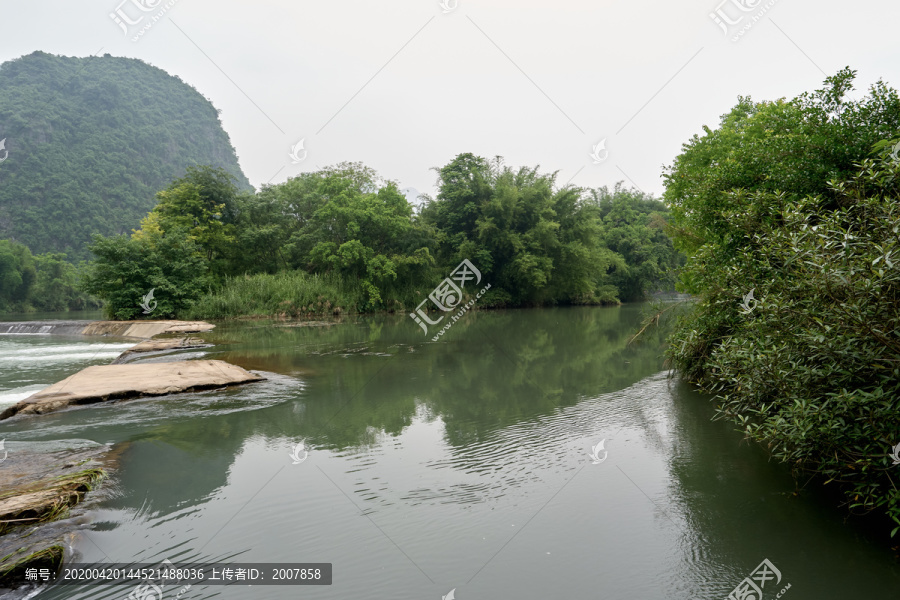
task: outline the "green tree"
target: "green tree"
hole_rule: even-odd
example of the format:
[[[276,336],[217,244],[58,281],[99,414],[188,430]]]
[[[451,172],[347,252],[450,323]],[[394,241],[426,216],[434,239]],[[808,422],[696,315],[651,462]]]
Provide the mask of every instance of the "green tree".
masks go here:
[[[33,256],[25,245],[8,240],[0,240],[0,310],[15,311],[24,310],[37,277]]]
[[[384,293],[396,288],[398,283],[411,281],[426,272],[433,262],[430,251],[420,236],[415,236],[411,207],[394,182],[385,182],[376,192],[373,174],[360,165],[345,164],[319,174],[319,184],[315,189],[316,207],[292,238],[294,249],[306,257],[307,268],[314,272],[335,272],[358,283],[365,293],[365,309],[384,308]]]
[[[441,263],[449,268],[465,258],[472,260],[492,284],[492,290],[485,296],[484,305],[514,305],[613,303],[619,302],[619,291],[609,273],[625,269],[626,262],[622,255],[603,243],[604,227],[600,202],[581,189],[569,186],[556,188],[555,174],[541,174],[537,167],[513,169],[504,165],[498,156],[492,163],[470,154],[462,154],[439,171],[440,190],[437,198],[426,205],[421,214],[423,221],[435,229]],[[643,242],[652,243],[652,230],[648,230]]]
[[[92,308],[99,306],[96,301],[79,289],[78,269],[66,260],[65,254],[55,253],[34,255],[37,274],[36,282],[32,291],[30,303],[37,309],[44,311],[61,311],[73,309],[77,310],[81,309]]]
[[[141,304],[145,296],[153,289],[156,304],[150,318],[175,317],[179,311],[187,310],[210,284],[207,265],[200,247],[185,230],[175,228],[162,235],[151,231],[139,236],[119,236],[108,238],[96,235],[90,249],[96,256],[82,282],[83,289],[105,301],[105,310],[109,317],[124,320],[139,318],[144,314]]]
[[[677,272],[684,262],[684,256],[676,251],[671,240],[665,232],[667,225],[666,218],[669,212],[664,203],[636,189],[626,189],[620,181],[611,192],[605,186],[591,191],[591,196],[598,209],[602,223],[600,238],[604,246],[615,254],[617,259],[609,268],[606,279],[617,291],[619,299],[626,302],[644,300],[652,291],[667,291],[674,290]]]
[[[134,232],[139,238],[145,229],[163,233],[177,229],[186,230],[190,239],[200,247],[213,273],[220,274],[228,272],[227,259],[233,252],[235,225],[238,204],[236,199],[238,192],[232,176],[223,170],[206,166],[188,167],[186,176],[174,180],[167,188],[157,193],[157,204],[142,222],[142,230]]]
[[[749,192],[782,193],[793,199],[819,193],[831,201],[829,208],[837,208],[837,198],[828,190],[827,181],[852,177],[859,159],[869,156],[875,142],[893,136],[900,126],[900,96],[880,81],[872,86],[869,95],[857,100],[845,99],[857,72],[847,68],[826,79],[824,88],[811,93],[805,93],[792,100],[753,103],[749,97],[742,97],[734,108],[722,117],[719,127],[714,130],[704,126],[705,136],[692,136],[682,152],[664,172],[665,190],[663,198],[672,210],[673,236],[678,247],[693,255],[705,244],[713,244],[724,262],[745,249],[743,237],[732,223],[737,215],[753,212],[762,220],[778,220],[778,215],[755,209]],[[703,287],[689,272],[684,282],[687,291],[699,292]]]

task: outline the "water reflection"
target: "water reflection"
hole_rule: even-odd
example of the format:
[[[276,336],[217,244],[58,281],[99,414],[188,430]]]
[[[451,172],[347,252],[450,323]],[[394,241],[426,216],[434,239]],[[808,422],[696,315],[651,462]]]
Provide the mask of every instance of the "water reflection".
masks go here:
[[[436,343],[426,342],[417,326],[405,317],[359,318],[334,326],[284,327],[269,323],[223,324],[207,338],[222,345],[204,354],[270,373],[268,381],[243,387],[66,412],[29,421],[27,433],[34,438],[81,437],[121,444],[120,496],[103,503],[78,547],[87,560],[214,560],[229,556],[257,562],[334,562],[336,583],[327,589],[209,588],[191,597],[260,598],[440,597],[455,587],[458,598],[558,598],[609,597],[721,599],[765,557],[773,561],[792,584],[788,599],[835,597],[893,598],[900,587],[900,573],[888,553],[841,523],[841,512],[826,508],[807,495],[795,497],[793,481],[781,466],[770,464],[761,449],[747,446],[728,423],[711,422],[711,403],[661,371],[665,327],[648,329],[641,343],[626,345],[643,318],[640,307],[622,307],[470,313]],[[112,593],[83,588],[47,598],[113,598]],[[590,450],[603,438],[607,458],[596,465]],[[290,454],[300,441],[309,457],[296,465]],[[22,421],[0,427],[25,434]]]

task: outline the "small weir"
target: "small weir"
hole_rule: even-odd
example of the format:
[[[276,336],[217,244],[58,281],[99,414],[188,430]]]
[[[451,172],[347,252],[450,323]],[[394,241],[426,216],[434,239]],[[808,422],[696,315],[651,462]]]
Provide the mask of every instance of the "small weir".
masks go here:
[[[5,334],[12,335],[82,335],[84,329],[94,321],[84,320],[75,320],[69,321],[57,320],[55,321],[31,321],[9,322],[0,322],[0,336]]]

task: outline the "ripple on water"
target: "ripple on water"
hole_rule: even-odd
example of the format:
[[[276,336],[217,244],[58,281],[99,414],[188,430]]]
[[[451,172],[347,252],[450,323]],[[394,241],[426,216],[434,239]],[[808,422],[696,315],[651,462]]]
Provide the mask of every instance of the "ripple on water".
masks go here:
[[[583,399],[573,406],[495,430],[483,440],[453,447],[449,456],[427,462],[427,468],[435,470],[451,470],[488,479],[478,483],[465,483],[437,488],[419,488],[409,493],[408,497],[420,501],[428,499],[440,502],[472,503],[474,496],[482,495],[483,500],[511,494],[523,488],[531,488],[547,474],[570,473],[590,460],[591,447],[604,438],[607,451],[624,441],[629,435],[639,435],[661,444],[663,434],[653,427],[663,427],[666,419],[666,408],[659,406],[661,387],[668,384],[664,372],[622,390]],[[662,444],[658,450],[667,452]]]

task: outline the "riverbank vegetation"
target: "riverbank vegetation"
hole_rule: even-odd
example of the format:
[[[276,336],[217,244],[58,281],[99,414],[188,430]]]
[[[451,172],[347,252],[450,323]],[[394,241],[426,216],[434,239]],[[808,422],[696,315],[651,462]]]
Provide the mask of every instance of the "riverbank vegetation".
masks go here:
[[[624,188],[588,190],[555,184],[555,174],[540,173],[538,168],[514,168],[469,154],[461,154],[439,170],[439,194],[414,208],[400,192],[397,185],[360,163],[344,163],[296,177],[253,194],[240,192],[226,171],[209,167],[194,167],[157,194],[157,204],[133,234],[113,237],[95,236],[91,249],[96,257],[84,279],[84,290],[106,300],[106,311],[116,319],[140,317],[142,298],[153,288],[156,307],[153,318],[172,316],[192,318],[223,318],[256,315],[306,316],[337,313],[412,310],[465,258],[472,262],[492,288],[479,302],[480,307],[610,304],[643,299],[650,292],[673,289],[675,269],[684,261],[664,231],[668,212],[663,203],[639,191]]]
[[[0,313],[14,312],[81,310],[99,308],[100,302],[82,291],[79,286],[78,275],[79,269],[67,261],[65,254],[51,253],[33,255],[26,245],[9,240],[0,240]]]
[[[848,99],[855,73],[847,68],[827,80],[823,89],[791,99],[756,103],[745,97],[723,118],[718,128],[693,137],[665,174],[665,200],[672,209],[672,230],[677,246],[690,256],[681,278],[682,290],[697,295],[695,310],[682,318],[670,340],[669,357],[677,372],[717,396],[717,415],[739,424],[748,437],[766,446],[774,457],[828,485],[839,485],[852,512],[883,511],[900,526],[899,470],[891,457],[892,447],[900,443],[900,159],[897,154],[900,125],[900,97],[879,81],[859,100]]]

